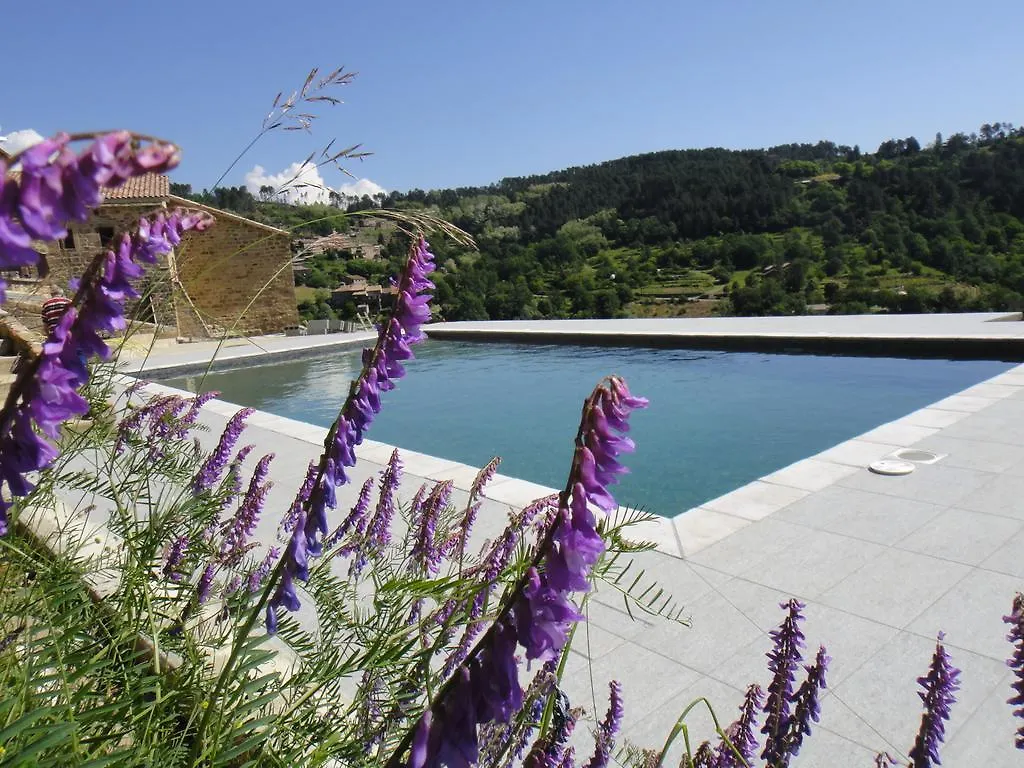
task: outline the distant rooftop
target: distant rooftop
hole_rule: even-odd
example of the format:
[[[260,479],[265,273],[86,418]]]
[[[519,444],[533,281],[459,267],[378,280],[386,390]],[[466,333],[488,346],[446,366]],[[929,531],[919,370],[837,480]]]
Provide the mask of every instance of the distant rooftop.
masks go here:
[[[103,188],[104,201],[123,200],[161,200],[167,198],[170,194],[170,184],[168,176],[152,173],[128,179],[123,185],[113,189]]]

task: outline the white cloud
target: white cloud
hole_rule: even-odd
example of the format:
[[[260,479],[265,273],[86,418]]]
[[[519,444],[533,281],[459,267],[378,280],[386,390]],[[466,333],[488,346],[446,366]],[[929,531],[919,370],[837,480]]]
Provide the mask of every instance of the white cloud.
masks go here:
[[[4,136],[0,136],[0,147],[9,154],[14,155],[43,140],[43,136],[33,129],[25,129],[12,132]]]
[[[336,192],[347,198],[358,198],[365,194],[370,196],[387,190],[366,177],[344,184],[336,188],[329,187],[321,175],[318,168],[311,164],[304,165],[294,162],[278,174],[269,173],[262,166],[257,165],[245,175],[245,185],[249,192],[258,196],[262,187],[271,186],[275,191],[281,190],[280,195],[289,203],[325,203],[329,201],[331,191]]]

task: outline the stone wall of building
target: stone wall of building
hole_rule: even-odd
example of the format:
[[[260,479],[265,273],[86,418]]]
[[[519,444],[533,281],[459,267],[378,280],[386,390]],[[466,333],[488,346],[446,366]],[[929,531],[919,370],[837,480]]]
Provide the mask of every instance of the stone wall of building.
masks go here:
[[[174,300],[179,337],[198,338],[225,333],[255,335],[279,332],[299,323],[291,264],[290,237],[287,233],[214,209],[207,209],[216,218],[216,225],[203,232],[187,233],[174,255],[173,268],[180,285],[176,286]],[[203,208],[188,201],[172,199],[171,205]]]
[[[136,227],[141,216],[162,208],[160,204],[125,205],[103,205],[88,222],[70,224],[68,239],[49,244],[39,270],[45,281],[66,287],[71,279],[80,277],[95,257],[109,248],[111,241]],[[175,322],[168,265],[164,257],[148,269],[140,284],[141,299],[128,305],[128,317],[165,326]]]

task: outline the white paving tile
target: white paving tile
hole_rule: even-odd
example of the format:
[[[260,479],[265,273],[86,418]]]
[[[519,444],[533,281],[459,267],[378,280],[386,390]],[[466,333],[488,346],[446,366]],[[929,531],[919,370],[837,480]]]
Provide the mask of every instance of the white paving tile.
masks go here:
[[[662,703],[654,710],[641,715],[631,710],[628,701],[625,706],[623,735],[639,747],[661,750],[677,721],[686,713],[684,721],[691,741],[691,752],[696,750],[699,744],[706,740],[715,746],[719,742],[712,713],[724,727],[736,719],[744,697],[744,692],[706,676],[700,676],[672,698]],[[672,745],[663,764],[667,766],[679,765],[685,750],[685,740],[680,735]]]
[[[739,575],[755,564],[776,556],[791,546],[796,546],[807,534],[813,532],[809,528],[779,519],[779,515],[772,515],[764,519],[739,529],[724,539],[693,554],[689,559],[693,562],[733,575]]]
[[[613,680],[621,682],[623,698],[635,719],[658,709],[698,679],[698,673],[658,652],[629,643],[592,662],[580,656],[581,662],[575,662],[576,674],[566,675],[567,689],[570,699],[584,704],[590,709],[592,700],[596,699],[602,709],[607,707],[608,683]]]
[[[442,471],[460,466],[458,462],[432,456],[413,451],[399,450],[399,455],[403,463],[404,472],[422,477],[429,477],[434,474]]]
[[[921,721],[922,709],[917,678],[927,673],[935,647],[935,640],[902,631],[850,676],[836,686],[822,701],[822,711],[839,715],[825,722],[846,738],[875,750],[894,748],[905,754],[910,750]],[[958,649],[949,649],[953,665],[961,669],[961,688],[951,709],[951,718],[946,726],[947,738],[953,738],[1005,676],[1005,667],[1001,662]]]
[[[694,508],[672,519],[684,556],[690,556],[721,540],[740,529],[751,524],[750,520],[704,508]]]
[[[996,401],[992,399],[983,397],[959,395],[957,394],[943,399],[931,405],[930,408],[958,411],[969,413],[975,413],[983,410],[991,405]]]
[[[950,507],[918,530],[910,534],[897,544],[899,548],[971,565],[978,565],[996,552],[1006,541],[1024,529],[1024,521]]]
[[[819,491],[855,472],[856,468],[844,464],[810,458],[795,463],[762,478],[763,481],[808,491]]]
[[[906,447],[934,434],[939,430],[931,428],[895,421],[871,430],[859,436],[857,440],[890,444],[894,444],[901,447]]]
[[[939,515],[944,507],[940,505],[860,490],[837,485],[811,495],[775,513],[777,519],[887,545],[900,541]]]
[[[971,569],[964,565],[906,551],[890,549],[821,595],[820,601],[828,605],[881,623],[900,628],[905,627],[969,573]]]
[[[702,507],[752,520],[760,520],[781,508],[807,495],[808,491],[757,481],[741,488],[705,503]]]
[[[886,476],[863,470],[839,481],[839,484],[846,487],[937,504],[952,505],[969,496],[995,477],[992,473],[950,466],[940,462],[933,465],[917,465],[912,473],[904,476]]]
[[[943,428],[955,423],[966,417],[966,413],[935,408],[925,408],[913,412],[901,418],[901,423],[930,428]]]
[[[1012,695],[1010,686],[1013,679],[1008,673],[995,687],[993,692],[947,742],[940,755],[945,766],[982,766],[986,768],[1018,768],[1022,762],[1022,752],[1015,748],[1012,736],[1021,725],[1020,719],[1013,715],[1013,708],[1004,701]]]
[[[1002,546],[981,564],[982,568],[1014,576],[1024,580],[1024,558],[1022,554],[1024,550],[1024,529],[1002,544]]]
[[[872,562],[886,551],[884,547],[871,542],[817,530],[807,530],[798,541],[769,558],[756,562],[740,575],[793,596],[804,598],[815,598],[835,585],[862,566],[869,567]]]
[[[669,657],[679,664],[684,665],[707,675],[739,649],[761,634],[761,629],[717,591],[705,595],[688,607],[691,618],[691,626],[685,626],[663,621],[655,622],[651,628],[633,639],[636,644]]]
[[[534,501],[556,492],[554,489],[534,483],[501,475],[496,475],[488,487],[487,494],[488,498],[515,506],[524,507]]]
[[[926,450],[942,455],[940,462],[947,465],[991,472],[1004,472],[1018,464],[1024,463],[1024,447],[984,441],[953,438],[941,432],[916,444],[912,448]]]
[[[854,439],[847,441],[827,450],[817,454],[815,458],[827,461],[859,467],[865,467],[871,463],[899,449],[902,446]]]
[[[991,383],[982,383],[964,390],[959,394],[969,397],[980,397],[994,399],[1000,399],[1008,397],[1017,393],[1017,388],[1012,386],[1008,386]]]
[[[456,488],[467,491],[471,489],[474,481],[480,470],[477,468],[462,464],[457,463],[443,468],[428,475],[429,479],[436,480],[451,480]],[[486,487],[482,495],[487,497]]]
[[[1014,595],[1024,588],[1021,578],[975,569],[910,624],[906,629],[928,637],[934,637],[940,631],[945,632],[948,644],[1001,661],[1009,657],[1010,647],[1005,638],[1007,627],[1002,620],[1003,616],[1010,613]]]
[[[1024,520],[1024,475],[1002,474],[995,477],[965,498],[958,501],[958,506],[966,509],[1011,517],[1020,520]]]

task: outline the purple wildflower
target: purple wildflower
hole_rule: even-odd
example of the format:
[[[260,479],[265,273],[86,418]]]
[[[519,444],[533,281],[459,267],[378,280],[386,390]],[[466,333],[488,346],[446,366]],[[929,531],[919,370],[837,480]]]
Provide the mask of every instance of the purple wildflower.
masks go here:
[[[220,480],[221,474],[227,465],[233,449],[245,428],[245,421],[255,411],[250,408],[243,408],[233,415],[226,425],[216,447],[200,468],[193,482],[193,489],[196,494],[212,489]]]
[[[759,742],[755,733],[759,710],[762,705],[763,695],[761,688],[755,683],[748,687],[741,709],[740,718],[725,731],[729,742],[723,741],[718,745],[715,755],[715,768],[746,768],[746,766],[753,765]],[[734,748],[742,757],[743,763],[738,760]]]
[[[827,687],[825,677],[827,666],[831,659],[826,654],[825,646],[820,646],[813,665],[806,665],[807,677],[792,698],[793,714],[789,724],[785,748],[787,756],[796,756],[801,748],[804,736],[811,734],[810,721],[818,722],[820,717],[819,691]]]
[[[449,480],[437,483],[421,506],[421,510],[414,533],[414,540],[410,555],[413,561],[422,572],[433,575],[438,573],[444,554],[444,544],[438,541],[436,526],[453,489],[453,482]]]
[[[469,673],[475,686],[486,686],[488,681],[473,677],[474,672],[482,675],[478,654],[490,652],[497,626],[513,628],[528,660],[556,658],[563,648],[572,625],[583,618],[570,598],[571,592],[587,589],[590,569],[605,549],[596,527],[596,519],[589,507],[590,502],[608,512],[618,507],[607,488],[625,469],[616,461],[616,456],[633,449],[633,443],[619,434],[628,429],[628,418],[631,410],[646,406],[648,401],[633,396],[621,379],[612,376],[606,384],[599,385],[585,403],[567,493],[560,495],[557,513],[548,519],[536,559],[514,591],[514,596],[455,675]],[[433,730],[425,741],[428,760],[436,760],[451,747],[447,724],[454,718],[437,716],[442,706],[447,711],[460,705],[451,685],[446,685],[431,707]],[[526,760],[527,765],[556,765],[565,755],[561,745],[552,753],[550,744],[542,750],[544,763],[536,746]],[[479,708],[475,702],[464,702],[465,711],[457,719],[505,710],[495,706]],[[506,537],[494,548],[493,553],[503,553],[511,537]],[[488,593],[485,588],[474,601],[473,612]],[[455,606],[445,605],[438,616],[450,616]],[[513,621],[506,625],[508,612],[512,613]],[[549,508],[546,502],[534,512]]]
[[[169,435],[171,439],[181,439],[185,437],[188,431],[195,423],[198,417],[200,410],[210,401],[218,397],[220,392],[212,390],[195,396],[189,403],[189,409],[178,422],[175,427]]]
[[[5,406],[0,412],[0,482],[6,482],[10,495],[23,496],[33,487],[25,479],[25,474],[47,468],[58,452],[42,435],[55,439],[64,420],[88,412],[89,404],[76,390],[88,381],[89,373],[84,359],[94,354],[107,359],[111,351],[100,334],[124,328],[125,300],[138,296],[130,282],[141,273],[137,261],[152,262],[158,255],[169,252],[180,240],[181,234],[189,229],[204,230],[212,220],[208,215],[188,215],[177,210],[169,215],[159,214],[152,220],[142,218],[134,235],[125,235],[117,256],[112,251],[94,261],[76,299],[80,305],[69,307],[43,346],[42,354],[21,374],[9,393]],[[56,204],[49,193],[46,199],[38,197],[25,204],[40,214],[39,222],[49,221],[67,201]],[[0,499],[0,533],[6,530],[6,511],[11,504]],[[0,204],[0,221],[7,213]],[[23,217],[27,208],[23,204],[18,210]],[[0,197],[8,194],[6,182]],[[32,422],[42,434],[37,434]],[[0,251],[1,262],[5,251]]]
[[[541,734],[531,747],[524,762],[524,768],[549,768],[560,765],[564,757],[566,745],[571,737],[578,719],[579,713],[570,708],[568,698],[564,692],[556,687],[554,691],[555,695],[551,730],[548,738]]]
[[[285,533],[289,533],[293,530],[296,518],[298,517],[299,512],[309,499],[318,476],[318,467],[316,463],[311,461],[308,466],[303,483],[298,491],[294,500],[280,526],[281,531]]]
[[[885,753],[878,753],[875,758],[875,764],[876,768],[889,768],[892,766],[896,766],[899,764],[896,758],[887,752]]]
[[[254,531],[272,483],[265,482],[274,454],[267,454],[260,459],[254,471],[245,495],[234,518],[231,522],[224,537],[220,554],[223,562],[229,563],[235,561],[240,557],[248,539]]]
[[[945,635],[939,632],[936,648],[928,674],[917,681],[923,690],[918,694],[924,704],[925,709],[917,738],[909,754],[914,768],[929,768],[933,765],[940,765],[939,748],[945,737],[944,721],[950,718],[950,708],[956,700],[955,693],[960,688],[958,680],[960,671],[951,665],[949,656],[942,643]]]
[[[140,406],[131,408],[130,413],[121,420],[118,426],[114,449],[115,456],[121,454],[130,437],[137,436],[141,433],[143,426],[146,422],[152,423],[154,418],[159,419],[162,412],[166,409],[168,404],[175,396],[156,396]]]
[[[280,579],[266,610],[266,624],[269,635],[277,631],[276,607],[281,606],[292,612],[299,610],[300,602],[296,593],[294,580],[298,578],[304,581],[308,579],[308,559],[309,555],[303,530],[305,523],[305,511],[301,511],[297,520],[295,529],[289,541],[285,556],[283,561],[284,565]]]
[[[708,741],[703,741],[694,754],[690,765],[694,768],[718,768],[716,755]]]
[[[1014,695],[1006,702],[1016,707],[1013,712],[1015,716],[1024,718],[1024,594],[1017,593],[1013,601],[1011,614],[1002,618],[1011,627],[1007,637],[1013,648],[1013,654],[1006,664],[1015,671],[1016,678],[1011,686]],[[1015,741],[1016,748],[1024,750],[1024,724],[1017,731]]]
[[[801,649],[804,645],[804,637],[800,627],[804,605],[794,598],[779,605],[789,613],[781,626],[770,633],[773,640],[772,650],[768,654],[769,662],[768,666],[773,676],[768,688],[764,708],[766,719],[761,732],[766,735],[765,746],[761,756],[771,766],[785,761],[787,734],[789,729],[795,674],[802,659]]]
[[[473,647],[475,641],[484,629],[485,623],[481,621],[476,621],[470,620],[466,626],[461,639],[455,648],[449,655],[445,662],[443,669],[444,676],[448,676],[459,666],[465,661]]]
[[[553,538],[553,546],[546,559],[548,579],[554,588],[564,591],[586,591],[589,587],[589,570],[604,551],[604,542],[596,530],[596,519],[587,502],[588,494],[582,483],[577,482],[573,487],[569,509],[561,509],[557,526]]]
[[[609,686],[609,707],[605,718],[599,726],[596,735],[595,752],[583,768],[606,768],[610,761],[613,747],[623,719],[623,705],[620,684],[616,681],[612,681]]]
[[[200,605],[205,603],[208,599],[211,592],[213,579],[215,574],[215,566],[211,562],[206,568],[201,576],[196,590],[197,600]]]
[[[569,598],[567,593],[552,587],[547,582],[546,575],[540,574],[532,567],[528,573],[526,585],[522,591],[521,597],[515,606],[516,625],[519,632],[520,642],[526,650],[527,660],[553,658],[563,647],[572,624],[583,618]]]
[[[247,587],[250,594],[256,594],[269,574],[273,563],[279,558],[281,551],[279,547],[271,547],[259,565],[251,571],[248,578]]]
[[[339,551],[339,555],[347,555],[354,551],[366,530],[368,523],[367,513],[374,484],[373,476],[365,480],[356,502],[351,509],[349,514],[328,538],[325,542],[325,547],[332,547],[341,542],[348,534],[353,542],[344,546]]]
[[[164,567],[163,568],[163,574],[169,579],[173,581],[179,581],[184,577],[178,569],[183,561],[189,545],[190,541],[188,536],[183,535],[174,540],[169,548]]]
[[[501,462],[500,457],[493,457],[476,475],[470,489],[471,498],[480,496],[487,485],[493,478]]]
[[[22,169],[17,177],[7,174],[8,164],[0,160],[0,271],[37,263],[39,255],[31,246],[31,240],[53,241],[65,238],[69,221],[85,221],[92,210],[102,202],[101,187],[115,188],[132,176],[169,170],[177,165],[180,157],[177,148],[170,144],[154,143],[142,149],[135,149],[136,137],[124,130],[101,136],[77,155],[69,149],[70,137],[64,132],[34,145],[13,158],[10,164],[19,163]],[[4,283],[0,279],[0,303],[4,300]]]
[[[369,530],[369,546],[375,550],[381,550],[391,542],[391,525],[395,510],[395,495],[400,483],[402,472],[402,463],[397,449],[395,449],[381,475],[380,484],[380,493],[377,506]]]

